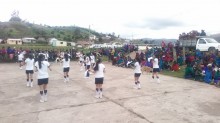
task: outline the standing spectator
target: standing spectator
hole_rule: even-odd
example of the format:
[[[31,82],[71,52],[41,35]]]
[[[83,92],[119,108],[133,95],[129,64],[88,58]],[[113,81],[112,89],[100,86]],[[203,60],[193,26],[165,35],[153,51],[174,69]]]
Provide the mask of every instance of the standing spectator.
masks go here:
[[[206,36],[205,30],[201,30],[200,36]]]
[[[5,61],[7,52],[6,50],[4,46],[3,45],[1,52],[3,61],[4,59]]]

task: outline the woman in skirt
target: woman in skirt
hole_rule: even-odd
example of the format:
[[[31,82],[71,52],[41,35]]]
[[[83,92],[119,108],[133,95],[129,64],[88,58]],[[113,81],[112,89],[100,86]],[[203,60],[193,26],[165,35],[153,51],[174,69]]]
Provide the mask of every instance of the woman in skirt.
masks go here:
[[[26,67],[27,82],[27,87],[30,87],[28,86],[33,87],[33,75],[34,71],[33,73],[34,67],[34,61],[32,53],[31,55],[30,53],[28,57],[25,61]]]
[[[90,54],[87,54],[85,60],[85,66],[86,64],[85,69],[86,69],[85,73],[85,77],[88,78],[90,75],[90,69],[91,63],[91,59],[89,55]]]
[[[18,60],[20,69],[22,69],[24,57],[24,54],[21,52],[18,56]]]
[[[80,72],[81,71],[83,70],[84,62],[84,54],[83,53],[79,55],[80,68]]]
[[[139,78],[141,74],[141,64],[140,66],[141,62],[141,61],[139,57],[136,57],[136,61],[134,65],[135,66],[134,73],[135,87],[133,88],[137,89],[141,89],[141,87],[140,83]]]
[[[68,82],[69,80],[69,73],[68,75],[70,68],[70,59],[68,55],[69,54],[64,54],[64,59],[62,60],[63,64],[64,80],[64,82]]]
[[[98,98],[102,98],[102,90],[103,92],[102,86],[104,79],[105,65],[101,63],[103,62],[101,60],[99,57],[96,63],[94,68],[95,76],[96,91],[96,96],[94,97]]]
[[[158,74],[159,70],[160,71],[159,67],[159,63],[158,56],[154,56],[153,59],[153,71],[152,78],[154,79],[155,74],[156,75],[157,81],[157,83],[161,83],[160,82]]]
[[[51,70],[49,62],[44,60],[44,55],[40,54],[38,57],[38,61],[35,63],[36,71],[35,69],[36,73],[38,70],[38,77],[37,75],[38,83],[38,84],[40,88],[40,102],[46,102],[47,100],[47,85],[49,80],[48,67],[51,72]]]
[[[90,56],[91,60],[91,67],[93,68],[95,64],[95,57],[93,53],[92,52]]]

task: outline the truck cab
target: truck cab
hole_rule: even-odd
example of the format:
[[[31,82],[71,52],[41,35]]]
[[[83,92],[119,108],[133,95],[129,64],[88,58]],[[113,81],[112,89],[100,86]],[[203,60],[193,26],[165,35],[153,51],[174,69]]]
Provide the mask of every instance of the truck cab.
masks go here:
[[[208,51],[211,52],[212,50],[212,52],[216,50],[220,51],[220,43],[215,40],[216,39],[210,38],[199,38],[197,41],[196,46],[196,50],[204,51]]]

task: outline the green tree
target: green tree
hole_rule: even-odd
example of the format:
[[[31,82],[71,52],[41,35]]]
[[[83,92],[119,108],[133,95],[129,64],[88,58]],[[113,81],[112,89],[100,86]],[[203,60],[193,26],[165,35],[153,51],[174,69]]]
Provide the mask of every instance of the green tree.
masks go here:
[[[79,28],[77,28],[74,30],[74,34],[75,40],[81,39],[82,37],[81,32]]]
[[[98,40],[101,44],[103,41],[104,40],[100,37],[99,36]]]
[[[13,11],[11,15],[11,17],[9,21],[14,22],[21,22],[22,21],[19,16],[19,11]]]
[[[60,34],[57,34],[57,38],[60,38]]]

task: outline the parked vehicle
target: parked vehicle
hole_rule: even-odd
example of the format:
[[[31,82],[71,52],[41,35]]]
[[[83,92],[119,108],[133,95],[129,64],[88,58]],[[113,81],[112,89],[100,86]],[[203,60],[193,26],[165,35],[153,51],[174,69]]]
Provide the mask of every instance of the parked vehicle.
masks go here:
[[[179,40],[180,46],[185,47],[194,47],[197,49],[195,50],[203,51],[207,51],[212,52],[216,50],[220,51],[220,43],[217,41],[215,39],[206,37],[199,36],[194,39],[192,40]]]

